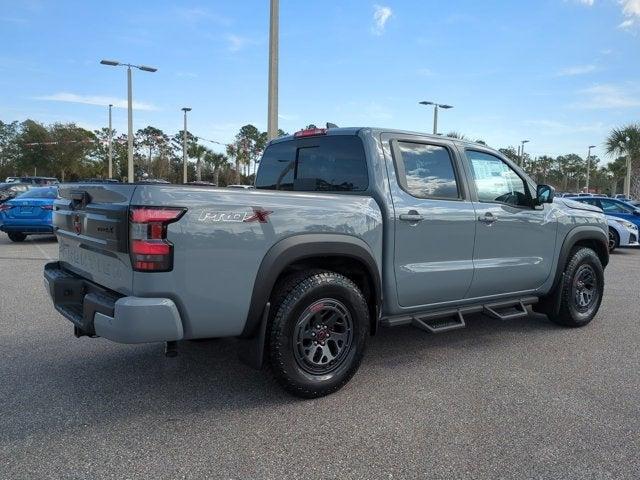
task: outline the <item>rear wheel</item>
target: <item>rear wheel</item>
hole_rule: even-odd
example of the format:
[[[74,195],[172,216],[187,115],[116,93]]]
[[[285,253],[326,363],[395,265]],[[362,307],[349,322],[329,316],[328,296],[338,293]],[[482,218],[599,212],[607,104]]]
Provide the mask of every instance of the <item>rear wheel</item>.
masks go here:
[[[619,235],[615,229],[611,228],[609,228],[609,237],[608,244],[609,252],[613,252],[614,250],[620,246],[620,239]]]
[[[16,232],[9,232],[8,235],[9,239],[14,242],[23,242],[26,238],[27,237],[24,233]]]
[[[577,247],[572,251],[564,273],[564,277],[558,288],[562,288],[560,308],[557,314],[553,313],[549,314],[549,318],[554,322],[561,325],[571,327],[580,327],[586,325],[594,318],[598,311],[602,300],[604,288],[604,271],[599,258],[591,248]]]
[[[366,301],[359,289],[351,280],[337,273],[326,271],[312,271],[294,275],[278,286],[277,297],[274,301],[274,313],[270,327],[269,357],[271,366],[277,380],[291,394],[305,398],[319,397],[335,392],[347,383],[357,370],[362,359],[369,330],[369,315]]]

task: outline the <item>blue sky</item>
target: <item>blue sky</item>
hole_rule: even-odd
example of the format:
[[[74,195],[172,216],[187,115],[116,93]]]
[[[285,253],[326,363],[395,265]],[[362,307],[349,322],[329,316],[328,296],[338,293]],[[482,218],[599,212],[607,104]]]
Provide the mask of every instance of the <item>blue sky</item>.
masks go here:
[[[423,131],[432,130],[432,110],[418,105],[419,100],[433,100],[456,107],[440,114],[440,132],[456,130],[472,138],[482,138],[496,148],[515,144],[522,139],[531,139],[526,150],[535,155],[575,152],[585,156],[588,144],[601,145],[610,128],[640,119],[640,0],[432,1],[404,0],[307,2],[280,0],[280,128],[292,132],[309,123],[324,124],[327,120],[342,126],[380,126]],[[229,142],[239,127],[248,122],[266,130],[268,27],[268,0],[178,2],[137,0],[101,2],[89,1],[0,0],[0,40],[5,47],[0,51],[0,119],[6,121],[32,118],[46,123],[71,121],[90,129],[106,126],[106,104],[126,105],[126,71],[98,64],[101,58],[156,66],[158,73],[134,72],[134,129],[152,124],[172,133],[182,128],[181,106],[191,106],[190,130],[201,137]],[[114,127],[121,132],[126,130],[126,108],[114,109]],[[600,146],[594,153],[605,156]]]

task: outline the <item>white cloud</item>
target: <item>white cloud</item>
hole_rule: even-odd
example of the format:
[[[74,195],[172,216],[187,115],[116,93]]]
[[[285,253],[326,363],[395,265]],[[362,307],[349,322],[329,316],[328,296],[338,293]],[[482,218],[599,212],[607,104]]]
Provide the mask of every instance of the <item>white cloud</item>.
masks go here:
[[[295,121],[299,119],[300,118],[299,115],[295,114],[289,114],[280,113],[278,114],[278,118],[279,118],[286,121]]]
[[[393,13],[390,7],[378,5],[374,5],[373,23],[372,32],[376,35],[383,35],[385,27],[389,19],[392,17]]]
[[[557,121],[544,119],[542,120],[529,120],[522,123],[526,126],[536,128],[536,133],[543,133],[546,135],[571,135],[581,133],[598,133],[604,130],[606,127],[603,122],[599,122],[591,124],[583,124],[565,123]]]
[[[195,73],[191,72],[185,72],[179,71],[181,72],[177,72],[176,75],[177,77],[186,78],[196,78],[199,76]]]
[[[594,2],[594,0],[575,0],[579,3],[583,5],[589,6],[593,6]]]
[[[421,68],[417,70],[417,74],[420,76],[429,77],[434,75],[432,70],[428,68]]]
[[[231,24],[231,20],[221,15],[212,12],[203,8],[196,7],[194,8],[177,8],[175,11],[177,17],[188,23],[194,24],[200,22],[210,22],[218,24],[218,25],[227,26]]]
[[[92,105],[107,106],[111,104],[118,108],[127,108],[127,100],[113,97],[94,95],[81,95],[65,92],[61,92],[55,94],[32,97],[37,100],[42,100],[63,102],[85,104]],[[154,111],[159,109],[157,107],[149,103],[133,101],[133,109],[143,111]]]
[[[640,88],[636,85],[627,85],[623,87],[611,84],[600,84],[581,90],[579,93],[584,97],[582,101],[573,105],[574,107],[596,109],[607,109],[636,108],[640,107]]]
[[[640,0],[619,0],[618,2],[622,7],[622,12],[625,19],[618,26],[618,28],[624,29],[628,30],[635,26],[640,25]]]
[[[556,74],[559,76],[572,76],[581,75],[585,74],[590,73],[596,70],[596,66],[592,64],[587,65],[581,65],[568,67],[561,70]]]
[[[254,45],[258,42],[249,38],[240,36],[233,34],[229,34],[225,37],[228,43],[228,47],[229,51],[233,52],[237,52],[249,45]]]

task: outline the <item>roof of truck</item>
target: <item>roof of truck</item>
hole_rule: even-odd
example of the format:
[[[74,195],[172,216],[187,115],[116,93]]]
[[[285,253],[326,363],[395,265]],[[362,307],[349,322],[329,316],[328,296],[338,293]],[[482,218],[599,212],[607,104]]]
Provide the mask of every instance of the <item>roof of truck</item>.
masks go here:
[[[491,147],[469,140],[449,137],[421,132],[387,128],[375,127],[346,127],[324,128],[317,127],[318,130],[326,130],[325,135],[356,135],[363,130],[369,130],[372,135],[377,135],[382,133],[386,133],[406,135],[413,135],[428,138],[441,140],[445,139],[457,143],[468,145],[480,145],[491,149]],[[278,143],[292,140],[296,138],[296,134],[306,130],[302,130],[298,132],[274,139],[269,143]]]

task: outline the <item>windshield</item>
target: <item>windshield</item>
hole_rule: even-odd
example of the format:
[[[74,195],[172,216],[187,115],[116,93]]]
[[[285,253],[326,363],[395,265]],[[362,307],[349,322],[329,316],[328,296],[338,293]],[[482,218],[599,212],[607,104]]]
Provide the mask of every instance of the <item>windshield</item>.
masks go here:
[[[16,198],[20,198],[22,199],[29,198],[52,199],[57,198],[57,188],[47,187],[41,188],[35,188],[28,191],[17,196]]]

